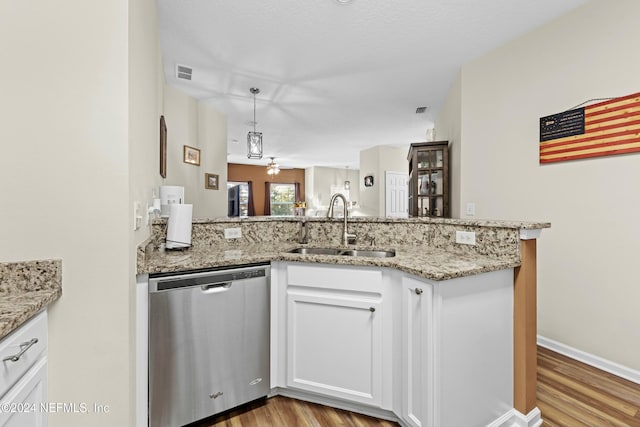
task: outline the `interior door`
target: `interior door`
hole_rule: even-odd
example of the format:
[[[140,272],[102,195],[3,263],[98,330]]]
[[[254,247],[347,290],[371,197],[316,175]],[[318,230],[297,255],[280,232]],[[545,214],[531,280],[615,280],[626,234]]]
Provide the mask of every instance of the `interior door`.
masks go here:
[[[408,217],[408,174],[403,172],[395,172],[385,171],[385,216],[390,217],[399,217],[404,218]]]

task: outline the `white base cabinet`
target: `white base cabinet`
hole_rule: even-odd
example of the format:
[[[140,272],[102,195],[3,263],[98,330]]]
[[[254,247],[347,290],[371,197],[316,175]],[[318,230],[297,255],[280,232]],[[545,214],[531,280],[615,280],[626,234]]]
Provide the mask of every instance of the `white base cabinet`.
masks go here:
[[[511,269],[444,281],[432,281],[404,275],[402,279],[402,379],[402,394],[401,419],[405,424],[413,427],[462,426],[488,426],[508,414],[513,407],[513,272]]]
[[[402,341],[400,354],[402,361],[402,380],[401,417],[405,424],[412,427],[424,427],[431,424],[429,420],[433,413],[433,374],[432,341],[433,335],[431,331],[433,319],[432,301],[433,297],[433,285],[410,277],[403,276],[400,290],[402,294],[401,299],[402,306],[400,312]]]
[[[47,427],[47,413],[46,409],[47,399],[47,317],[44,310],[0,342],[0,357],[2,364],[0,375],[0,427]]]
[[[500,425],[499,421],[513,410],[513,273],[511,269],[444,281],[430,281],[391,269],[304,263],[273,262],[272,267],[272,339],[272,389],[285,391],[287,395],[309,400],[343,402],[351,409],[370,414],[376,410],[396,416],[402,426],[420,427]]]
[[[290,388],[376,407],[391,407],[390,401],[382,390],[390,388],[391,366],[384,362],[390,358],[390,347],[387,343],[391,334],[391,319],[387,311],[386,286],[381,269],[359,268],[315,264],[276,263],[272,267],[272,288],[276,294],[277,310],[272,306],[272,313],[279,312],[280,316],[276,321],[278,325],[272,336],[275,341],[276,353],[271,360],[280,361],[280,369],[272,377],[276,382],[274,386]]]

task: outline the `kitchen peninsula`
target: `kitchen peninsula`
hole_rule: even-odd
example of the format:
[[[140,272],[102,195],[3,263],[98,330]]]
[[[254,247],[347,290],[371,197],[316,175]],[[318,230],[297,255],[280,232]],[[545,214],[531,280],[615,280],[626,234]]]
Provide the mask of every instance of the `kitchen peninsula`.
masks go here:
[[[152,235],[138,250],[138,284],[144,284],[148,276],[264,262],[272,264],[271,293],[272,393],[292,396],[395,420],[404,425],[507,425],[536,426],[541,419],[535,404],[535,360],[528,357],[535,348],[535,240],[549,223],[462,220],[423,218],[408,219],[362,218],[349,219],[349,231],[357,236],[356,249],[396,250],[393,257],[326,255],[305,255],[289,251],[302,247],[342,248],[342,221],[323,218],[194,219],[191,249],[173,252],[161,250],[167,222],[155,220]],[[319,343],[327,329],[336,339],[354,343],[354,348],[327,348],[328,354],[342,356],[330,366],[322,359],[315,360],[306,336],[314,336]],[[328,311],[305,311],[310,305],[339,308],[337,319],[343,315],[341,324],[333,322]],[[474,233],[475,245],[455,243],[457,231]],[[241,238],[225,239],[224,229],[240,228]],[[357,326],[356,311],[367,312],[371,322]],[[533,386],[533,402],[529,393]]]

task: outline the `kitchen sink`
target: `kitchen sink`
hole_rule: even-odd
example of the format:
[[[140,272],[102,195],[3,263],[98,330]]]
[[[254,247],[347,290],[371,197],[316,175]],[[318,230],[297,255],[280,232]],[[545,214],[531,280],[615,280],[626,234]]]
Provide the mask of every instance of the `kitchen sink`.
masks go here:
[[[351,250],[347,250],[341,251],[340,255],[348,256],[365,257],[374,257],[381,258],[394,257],[396,254],[395,250],[366,250],[355,249]]]
[[[341,255],[342,250],[333,248],[312,248],[300,247],[289,251],[290,253],[294,253],[306,255]]]
[[[396,254],[395,250],[372,250],[350,249],[322,248],[315,248],[299,247],[289,251],[289,253],[308,255],[336,255],[343,256],[366,257],[374,257],[381,258],[394,257]]]

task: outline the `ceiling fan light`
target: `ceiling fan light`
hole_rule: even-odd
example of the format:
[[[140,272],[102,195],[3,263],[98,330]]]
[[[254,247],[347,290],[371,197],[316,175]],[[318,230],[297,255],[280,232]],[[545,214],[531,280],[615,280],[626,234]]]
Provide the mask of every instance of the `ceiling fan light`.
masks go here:
[[[270,157],[271,159],[267,166],[267,174],[270,175],[275,175],[279,173],[280,171],[279,165],[278,164],[274,162],[274,157]]]
[[[250,159],[262,159],[263,155],[263,149],[262,134],[261,132],[249,131],[247,137],[247,157]]]

